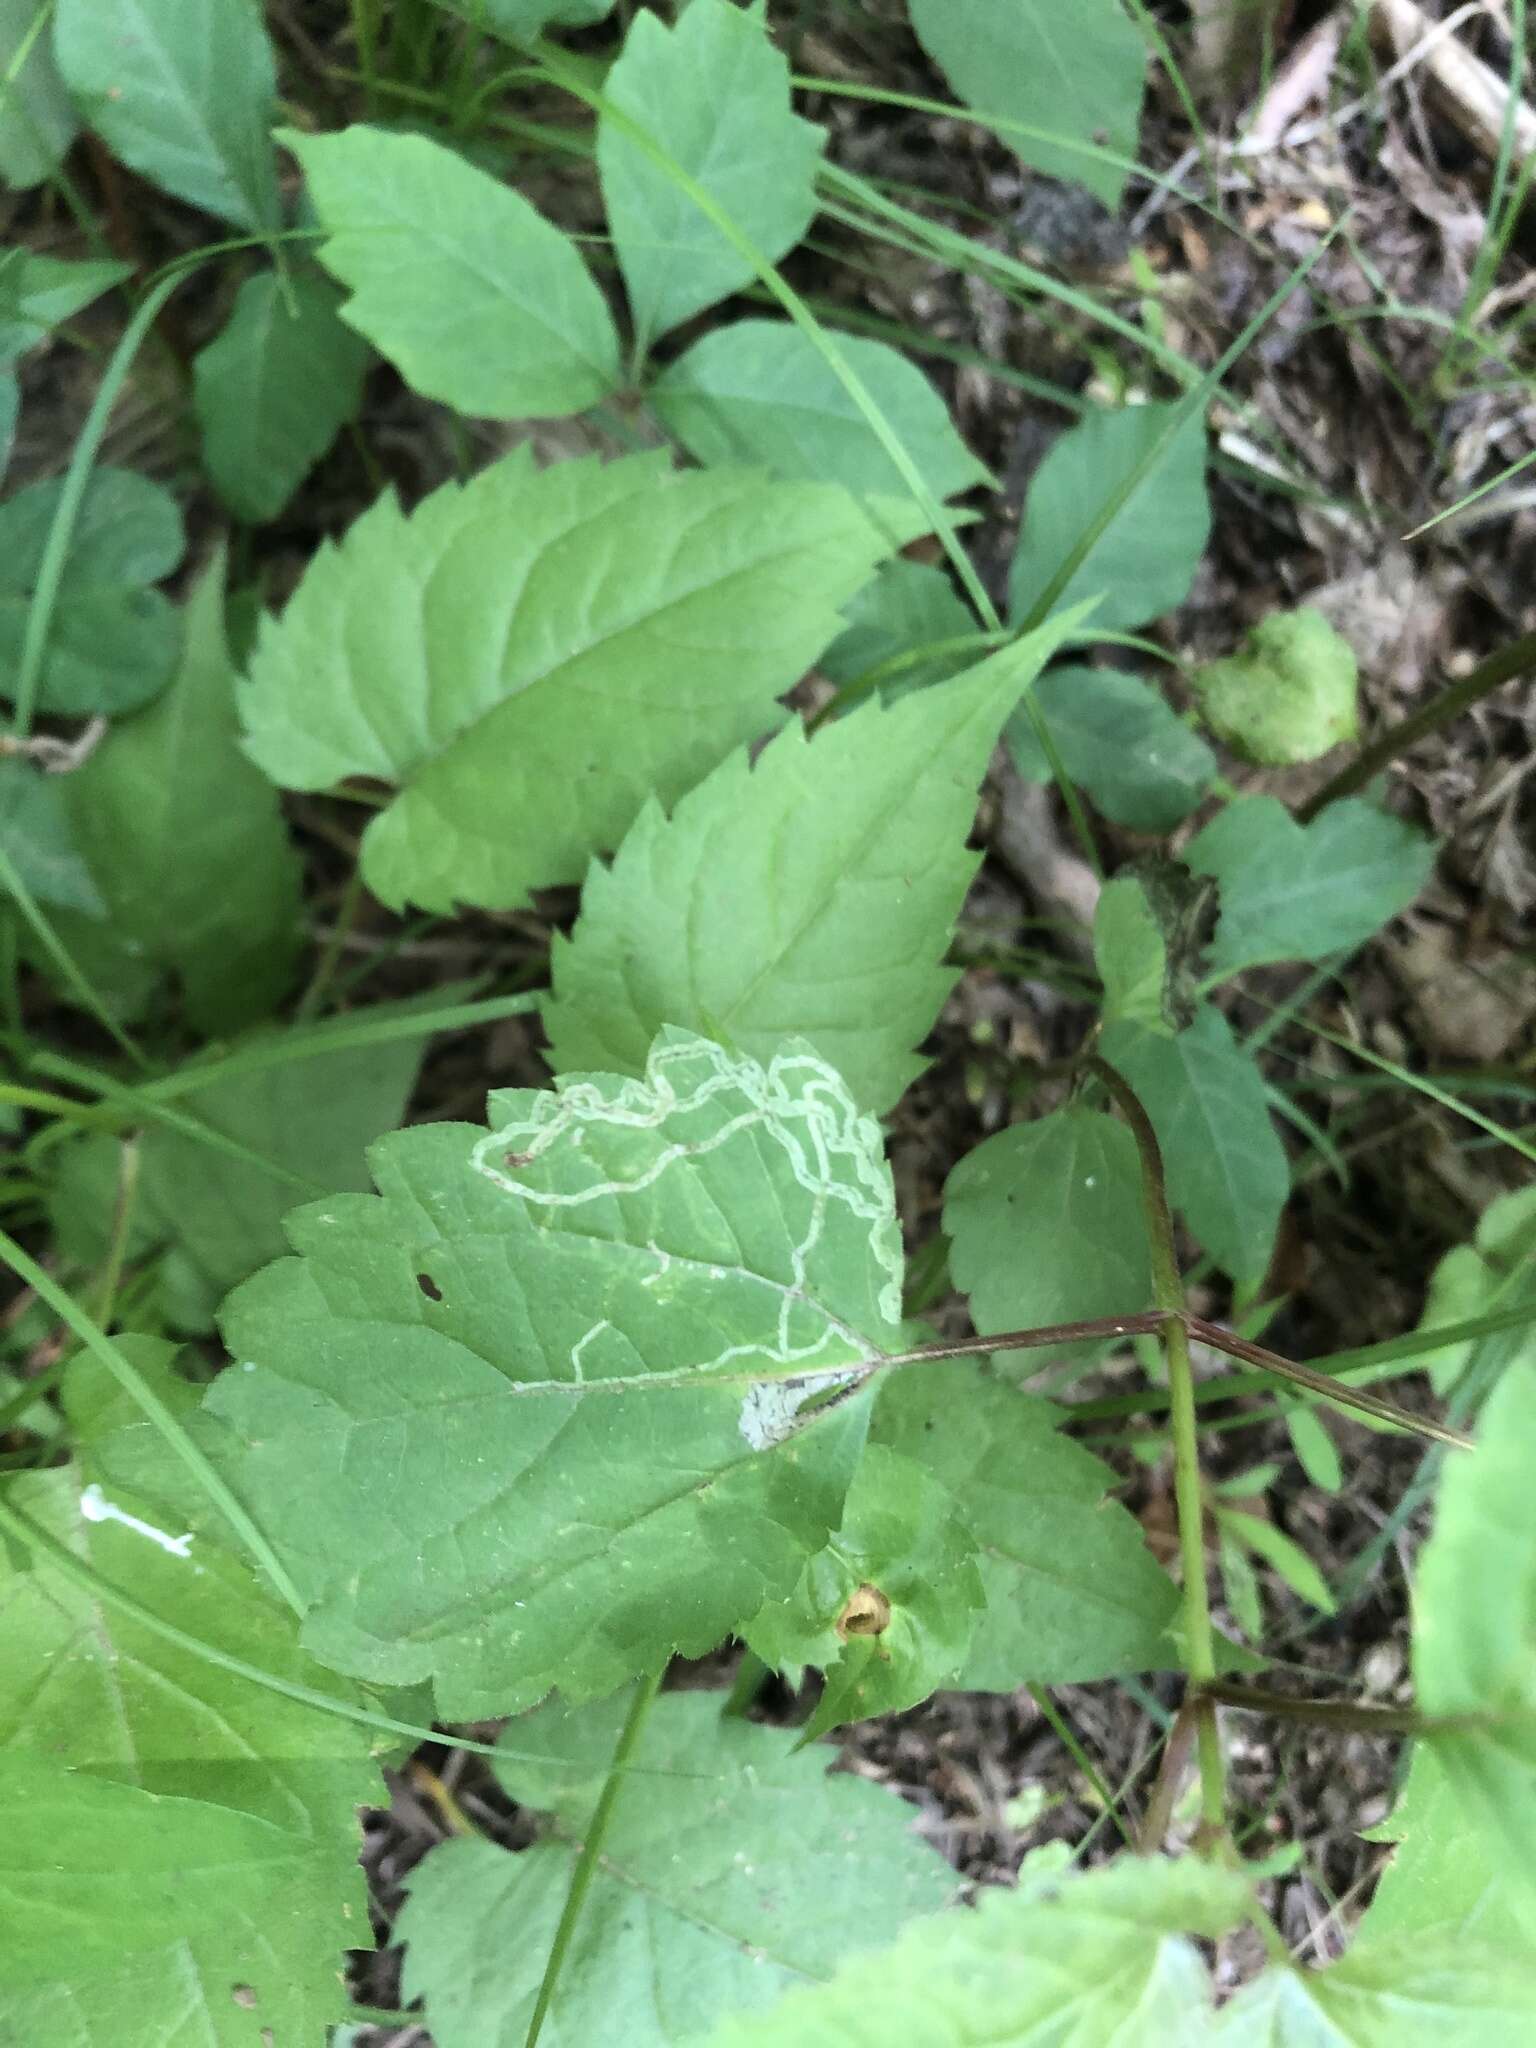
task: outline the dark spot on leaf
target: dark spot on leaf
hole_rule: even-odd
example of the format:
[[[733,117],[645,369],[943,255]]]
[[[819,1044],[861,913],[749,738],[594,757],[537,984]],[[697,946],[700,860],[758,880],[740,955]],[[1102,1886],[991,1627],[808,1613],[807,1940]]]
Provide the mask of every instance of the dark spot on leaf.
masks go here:
[[[435,1302],[441,1301],[443,1297],[441,1290],[431,1276],[425,1272],[418,1272],[416,1278],[418,1286],[423,1294],[429,1299]]]
[[[508,1167],[520,1168],[531,1164],[534,1156],[532,1152],[521,1153],[514,1151],[509,1151],[504,1156],[504,1162]]]
[[[255,2007],[257,2002],[257,1996],[253,1988],[243,1984],[238,1984],[232,1987],[232,1994],[233,2001],[236,2005],[246,2009],[251,2009]]]

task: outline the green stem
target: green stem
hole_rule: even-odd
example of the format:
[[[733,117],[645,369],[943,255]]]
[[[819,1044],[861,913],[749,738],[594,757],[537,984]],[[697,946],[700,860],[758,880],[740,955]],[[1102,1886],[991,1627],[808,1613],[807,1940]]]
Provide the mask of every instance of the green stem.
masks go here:
[[[1160,1331],[1168,1368],[1175,1475],[1175,1493],[1183,1577],[1182,1596],[1185,1663],[1192,1687],[1202,1692],[1215,1675],[1215,1644],[1207,1595],[1203,1491],[1199,1457],[1196,1402],[1185,1305],[1162,1159],[1155,1130],[1139,1098],[1117,1070],[1095,1054],[1085,1063],[1106,1086],[1132,1131],[1141,1161],[1144,1209],[1147,1223],[1154,1299],[1164,1318]],[[1224,1762],[1213,1707],[1197,1708],[1202,1820],[1207,1836],[1219,1837],[1225,1822]]]
[[[591,1882],[596,1873],[602,1849],[629,1764],[639,1742],[664,1675],[664,1666],[640,1682],[613,1754],[608,1773],[591,1818],[573,1874],[567,1897],[549,1954],[525,2040],[525,2048],[535,2048],[547,2018]]]
[[[296,1008],[295,1021],[300,1024],[312,1021],[320,1009],[334,975],[343,948],[356,920],[363,896],[363,886],[360,868],[355,865],[345,885],[332,930],[323,948],[311,980]]]
[[[1396,1708],[1352,1701],[1325,1701],[1292,1696],[1214,1679],[1201,1688],[1204,1699],[1239,1710],[1268,1717],[1298,1721],[1343,1731],[1382,1736],[1417,1736],[1451,1724],[1425,1716],[1413,1708]]]
[[[1489,656],[1466,675],[1401,720],[1385,728],[1360,753],[1296,811],[1298,822],[1307,824],[1330,804],[1365,787],[1379,772],[1429,734],[1450,723],[1475,704],[1507,682],[1536,667],[1536,632],[1526,634]]]
[[[1071,1726],[1043,1686],[1031,1681],[1027,1688],[1031,1698],[1092,1788],[1104,1812],[1114,1824],[1127,1847],[1135,1847],[1132,1835],[1119,1809],[1114,1795]]]
[[[771,1673],[770,1666],[748,1647],[744,1652],[721,1710],[722,1718],[744,1718],[759,1697]]]
[[[111,1236],[95,1318],[104,1333],[110,1334],[133,1222],[139,1185],[140,1147],[137,1135],[127,1137],[119,1146],[119,1166]]]

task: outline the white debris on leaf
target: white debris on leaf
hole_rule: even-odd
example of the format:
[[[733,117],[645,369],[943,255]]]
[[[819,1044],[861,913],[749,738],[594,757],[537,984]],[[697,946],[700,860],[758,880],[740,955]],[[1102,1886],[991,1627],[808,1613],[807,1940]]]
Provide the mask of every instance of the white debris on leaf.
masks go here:
[[[193,1537],[190,1532],[177,1537],[173,1537],[108,1500],[99,1485],[93,1483],[82,1490],[79,1503],[81,1515],[85,1520],[98,1523],[115,1522],[149,1539],[170,1554],[182,1558],[188,1558]]]

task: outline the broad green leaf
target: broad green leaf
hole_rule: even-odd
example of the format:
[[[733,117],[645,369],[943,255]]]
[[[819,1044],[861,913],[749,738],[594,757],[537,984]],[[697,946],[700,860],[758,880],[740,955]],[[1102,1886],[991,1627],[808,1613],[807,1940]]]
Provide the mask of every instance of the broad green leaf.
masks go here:
[[[1062,1685],[1171,1664],[1177,1590],[1149,1553],[1134,1517],[1107,1496],[1116,1476],[1091,1453],[1059,1434],[1063,1411],[970,1364],[943,1363],[888,1372],[876,1407],[871,1435],[921,1465],[947,1489],[976,1541],[985,1605],[957,1683],[973,1689],[1009,1691],[1028,1681]]]
[[[1429,1737],[1436,1759],[1474,1823],[1497,1834],[1523,1889],[1523,1912],[1536,1932],[1536,1885],[1529,1848],[1536,1835],[1536,1521],[1531,1512],[1530,1447],[1536,1432],[1536,1376],[1518,1364],[1507,1371],[1482,1410],[1477,1451],[1450,1455],[1441,1478],[1433,1530],[1420,1558],[1415,1585],[1414,1669],[1418,1706],[1431,1717],[1468,1717],[1470,1725]]]
[[[952,1171],[945,1189],[944,1227],[951,1241],[950,1269],[955,1285],[970,1296],[972,1323],[980,1334],[1145,1310],[1151,1304],[1152,1290],[1137,1150],[1131,1132],[1112,1115],[1073,1106],[997,1133],[967,1154]],[[1031,1369],[1048,1358],[1090,1355],[1093,1344],[1029,1353]]]
[[[476,28],[521,44],[533,41],[548,28],[582,27],[596,23],[612,12],[615,0],[433,0],[435,4],[472,23]]]
[[[423,1048],[419,1038],[334,1052],[219,1081],[177,1098],[175,1108],[268,1162],[273,1171],[163,1125],[147,1124],[140,1139],[136,1206],[141,1243],[170,1245],[173,1253],[167,1308],[175,1327],[206,1331],[221,1297],[234,1285],[284,1250],[283,1218],[307,1193],[366,1188],[365,1147],[402,1118]],[[64,1152],[49,1206],[62,1248],[81,1265],[103,1256],[118,1178],[115,1140],[91,1136]]]
[[[1490,2048],[1490,2044],[1525,2040],[1536,2018],[1536,1971],[1519,1959],[1498,1951],[1414,1941],[1398,1945],[1368,1943],[1363,1939],[1338,1962],[1321,1971],[1270,1969],[1225,2005],[1210,2039],[1210,2048]]]
[[[385,496],[336,545],[317,554],[279,622],[265,621],[241,706],[253,758],[276,783],[313,790],[357,774],[404,787],[363,836],[363,878],[385,902],[446,909],[458,900],[505,908],[526,900],[531,888],[581,879],[592,851],[617,845],[649,797],[671,805],[734,748],[779,720],[774,698],[799,678],[837,628],[836,607],[858,587],[890,546],[848,494],[829,486],[772,484],[749,472],[676,472],[658,452],[609,463],[566,462],[537,473],[520,452],[463,486],[445,485],[408,517]]]
[[[8,364],[41,342],[48,333],[132,273],[129,264],[108,260],[65,261],[23,248],[11,248],[0,255],[0,363]]]
[[[1189,678],[1205,719],[1214,732],[1247,759],[1272,766],[1311,761],[1358,734],[1357,661],[1352,647],[1322,614],[1309,606],[1270,614],[1251,628],[1239,654],[1198,667]]]
[[[788,1733],[721,1716],[719,1695],[679,1691],[656,1701],[623,1786],[550,2014],[548,2039],[579,2045],[614,2040],[617,2015],[625,2048],[661,2048],[692,2041],[724,2014],[764,2007],[789,1986],[829,1978],[847,1955],[892,1940],[910,1918],[942,1908],[954,1889],[954,1873],[912,1833],[912,1812],[889,1792],[845,1774],[826,1775],[826,1751],[793,1751]],[[552,1769],[506,1760],[499,1775],[517,1801],[554,1809],[554,1834],[513,1856],[485,1839],[452,1841],[433,1850],[412,1874],[397,1933],[406,1945],[404,1995],[424,1997],[437,2048],[523,2048],[543,1966],[568,1892],[576,1850],[630,1700],[625,1695],[577,1710],[551,1704],[515,1727],[518,1751],[549,1750]],[[593,1779],[583,1783],[562,1766],[591,1758]]]
[[[1170,1198],[1203,1248],[1245,1289],[1259,1285],[1268,1264],[1281,1211],[1289,1190],[1289,1168],[1284,1150],[1270,1120],[1262,1076],[1218,1009],[1204,1004],[1188,1027],[1170,1039],[1130,1022],[1113,1023],[1104,1033],[1101,1050],[1138,1094],[1153,1123],[1162,1151]]]
[[[1477,1357],[1490,1385],[1518,1362],[1525,1370],[1536,1364],[1536,1187],[1515,1190],[1493,1201],[1479,1220],[1473,1243],[1456,1246],[1441,1259],[1433,1271],[1419,1328],[1424,1331],[1529,1300],[1533,1310],[1533,1323],[1428,1354],[1424,1365],[1438,1394],[1445,1397]]]
[[[27,889],[42,905],[72,909],[96,920],[105,916],[107,910],[73,834],[60,778],[47,776],[23,757],[0,757],[0,845]]]
[[[14,369],[0,369],[0,481],[5,477],[13,450],[20,399],[18,381]]]
[[[13,189],[27,189],[42,182],[54,171],[78,131],[78,120],[58,73],[48,32],[35,33],[40,0],[0,0],[0,97],[0,180]],[[25,42],[31,45],[14,78],[10,71]]]
[[[1053,177],[1085,185],[1110,208],[1118,205],[1127,172],[1080,147],[1086,143],[1131,159],[1136,156],[1146,54],[1144,40],[1118,0],[908,0],[913,28],[926,50],[945,73],[957,94],[981,115],[1016,121],[1040,133],[1001,131],[1001,138],[1026,164]]]
[[[816,209],[814,182],[824,142],[822,129],[791,113],[789,67],[768,38],[762,19],[725,0],[694,0],[672,28],[645,10],[636,14],[604,86],[606,100],[674,161],[724,211],[764,258],[776,262],[802,238]],[[597,159],[605,202],[641,354],[659,335],[753,280],[754,267],[620,121],[607,114],[599,121]]]
[[[225,1306],[224,1335],[242,1366],[214,1384],[208,1406],[228,1429],[228,1470],[312,1600],[305,1640],[329,1662],[387,1683],[434,1682],[440,1712],[453,1719],[519,1710],[557,1686],[574,1699],[609,1689],[675,1651],[699,1655],[790,1588],[836,1526],[865,1427],[862,1399],[802,1417],[801,1401],[848,1378],[846,1367],[899,1342],[901,1250],[878,1128],[809,1048],[785,1048],[767,1068],[679,1032],[659,1039],[643,1082],[598,1075],[492,1098],[490,1133],[455,1124],[413,1127],[373,1148],[379,1198],[333,1198],[288,1219],[298,1255],[251,1279]],[[395,1475],[390,1489],[375,1484],[378,1459]]]
[[[1220,892],[1220,917],[1210,955],[1211,972],[1227,976],[1264,962],[1319,958],[1337,950],[1352,950],[1412,903],[1434,865],[1435,845],[1409,825],[1359,798],[1333,804],[1303,827],[1274,796],[1254,796],[1233,800],[1190,842],[1184,857],[1192,871],[1216,877]]]
[[[1439,1763],[1432,1744],[1416,1743],[1407,1783],[1390,1817],[1369,1832],[1370,1838],[1395,1844],[1359,1933],[1360,1942],[1426,1942],[1513,1954],[1524,1951],[1527,1969],[1536,1969],[1536,1941],[1517,1874],[1496,1829],[1484,1815],[1474,1815]]]
[[[1010,577],[1010,609],[1016,622],[1028,618],[1082,539],[1112,504],[1117,506],[1051,609],[1096,597],[1093,626],[1108,629],[1135,629],[1177,606],[1187,595],[1209,535],[1210,515],[1205,482],[1205,432],[1202,418],[1192,415],[1144,475],[1127,491],[1127,484],[1169,427],[1177,409],[1171,404],[1147,404],[1091,413],[1056,440],[1031,481]]]
[[[1178,718],[1161,694],[1140,678],[1118,669],[1061,665],[1040,678],[1031,693],[1070,778],[1085,789],[1105,816],[1136,831],[1161,834],[1171,831],[1197,804],[1215,776],[1216,759],[1204,741]],[[1023,705],[1009,722],[1005,738],[1016,768],[1027,781],[1050,782],[1054,772]]]
[[[260,231],[280,226],[281,213],[270,132],[277,92],[272,48],[256,0],[57,0],[53,44],[60,71],[83,116],[121,160],[155,185],[242,228]]]
[[[754,766],[738,751],[681,800],[671,819],[648,801],[608,868],[593,864],[574,935],[554,942],[553,1000],[544,1011],[555,1067],[639,1072],[657,1028],[670,1022],[708,1033],[765,1060],[788,1033],[799,1032],[842,1073],[862,1108],[888,1110],[925,1065],[911,1048],[929,1031],[956,976],[940,964],[978,857],[966,847],[980,781],[1008,704],[1049,651],[1054,635],[1037,635],[951,682],[885,707],[873,702],[809,740],[798,721],[778,734]]]
[[[382,1795],[366,1731],[220,1669],[89,1594],[41,1555],[0,1547],[0,1754],[8,1787],[32,1785],[59,1820],[61,1850],[80,1857],[51,1933],[45,1911],[56,1876],[29,1871],[22,1888],[49,1980],[10,1991],[0,2012],[0,2038],[19,2047],[258,2048],[261,2042],[318,2040],[343,2007],[342,1950],[368,1940],[356,1808]],[[7,1500],[146,1609],[213,1648],[283,1679],[352,1701],[347,1686],[315,1668],[296,1646],[296,1619],[260,1589],[246,1557],[234,1554],[176,1456],[89,1359],[75,1361],[63,1391],[79,1449],[72,1465],[13,1477]],[[170,1373],[170,1347],[128,1337],[118,1342],[171,1407],[182,1407],[191,1390]],[[0,1829],[0,1870],[13,1877],[28,1834]],[[96,1868],[76,1832],[94,1808]],[[178,1847],[197,1861],[166,1869]],[[20,1966],[8,1939],[9,1973]]]
[[[1107,1025],[1124,1019],[1162,1036],[1169,1036],[1166,1008],[1169,967],[1167,947],[1162,929],[1140,881],[1130,874],[1114,878],[1102,889],[1093,925],[1094,961],[1104,988],[1103,1018]]]
[[[817,665],[824,676],[840,686],[855,682],[891,661],[976,635],[976,619],[960,599],[948,574],[939,568],[898,557],[885,564],[845,607],[847,627],[821,656]],[[974,659],[974,648],[933,654],[905,666],[882,684],[880,693],[886,702],[959,673]]]
[[[705,2037],[703,2048],[887,2048],[896,2040],[938,2048],[1183,2048],[1199,2048],[1213,2019],[1214,1993],[1204,1964],[1188,1935],[1217,1936],[1247,1917],[1247,1889],[1240,1876],[1187,1856],[1174,1863],[1128,1856],[1110,1866],[1083,1875],[1024,1867],[1017,1890],[983,1892],[975,1911],[955,1911],[916,1923],[891,1950],[846,1964],[829,1986],[793,1991],[765,2015],[733,2018]]]
[[[858,495],[905,494],[906,482],[834,371],[809,336],[789,322],[742,320],[715,328],[663,372],[648,393],[648,403],[662,424],[703,464],[758,463],[776,475],[838,482]],[[884,343],[839,334],[834,344],[884,415],[934,496],[942,499],[988,480],[988,472],[960,439],[938,394],[918,368]]]
[[[154,704],[115,725],[80,769],[60,780],[74,836],[106,905],[114,936],[132,955],[178,977],[193,1027],[213,1037],[236,1031],[272,1010],[292,980],[300,934],[299,862],[286,833],[275,791],[239,749],[232,674],[223,632],[223,579],[221,563],[206,575],[187,604],[185,641],[178,673]]]
[[[282,138],[298,157],[326,240],[318,245],[318,258],[351,293],[342,317],[392,361],[412,388],[463,413],[498,418],[544,418],[578,412],[608,396],[620,382],[618,340],[605,302],[573,243],[516,192],[428,137],[359,126],[329,135],[305,136],[286,130]]]
[[[167,491],[137,473],[108,468],[94,472],[82,500],[60,586],[37,701],[41,710],[67,715],[122,714],[149,702],[168,682],[179,652],[182,624],[173,606],[149,586],[169,575],[181,560],[186,542],[178,508]],[[57,477],[28,486],[0,506],[0,695],[6,694],[21,661],[32,594],[63,487]]]
[[[194,407],[202,430],[205,469],[223,501],[237,517],[256,524],[274,519],[340,429],[358,411],[370,350],[339,318],[337,292],[309,268],[298,268],[283,283],[273,271],[261,271],[243,284],[225,328],[193,360]]]
[[[1336,1604],[1327,1583],[1311,1558],[1283,1530],[1261,1517],[1222,1505],[1216,1510],[1220,1528],[1262,1560],[1301,1598],[1327,1616],[1336,1612]]]
[[[849,1721],[902,1711],[954,1680],[964,1661],[984,1596],[970,1528],[951,1493],[910,1457],[872,1443],[861,1457],[837,1533],[826,1549],[810,1560],[790,1599],[769,1605],[744,1628],[745,1641],[765,1662],[778,1668],[814,1665],[826,1672],[826,1688],[801,1738],[805,1741]]]

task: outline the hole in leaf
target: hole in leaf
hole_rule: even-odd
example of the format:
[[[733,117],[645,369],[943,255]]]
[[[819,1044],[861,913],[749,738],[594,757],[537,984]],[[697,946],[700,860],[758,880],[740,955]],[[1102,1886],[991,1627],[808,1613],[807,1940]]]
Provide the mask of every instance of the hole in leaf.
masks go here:
[[[889,1626],[892,1613],[890,1601],[880,1589],[868,1583],[862,1583],[850,1597],[835,1622],[836,1633],[843,1641],[853,1637],[879,1636]]]

